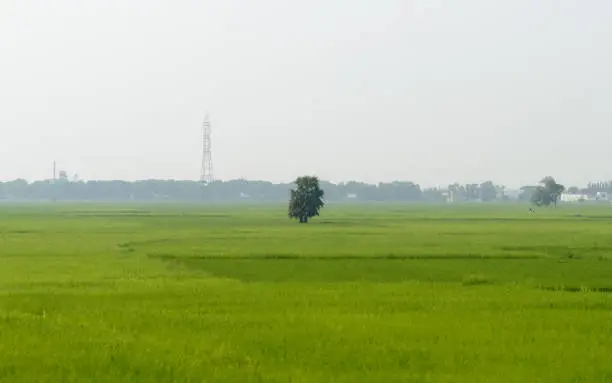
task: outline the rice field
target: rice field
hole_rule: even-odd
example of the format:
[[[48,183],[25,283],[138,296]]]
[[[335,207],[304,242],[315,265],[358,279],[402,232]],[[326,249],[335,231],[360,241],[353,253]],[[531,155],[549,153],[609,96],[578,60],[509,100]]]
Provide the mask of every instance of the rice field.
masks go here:
[[[332,205],[323,209],[322,216],[303,226],[287,218],[285,205],[256,206],[54,204],[0,205],[0,382],[533,382],[612,382],[612,206],[565,205],[555,209],[538,209],[537,215],[528,215],[528,206],[506,205],[442,206],[412,205]]]

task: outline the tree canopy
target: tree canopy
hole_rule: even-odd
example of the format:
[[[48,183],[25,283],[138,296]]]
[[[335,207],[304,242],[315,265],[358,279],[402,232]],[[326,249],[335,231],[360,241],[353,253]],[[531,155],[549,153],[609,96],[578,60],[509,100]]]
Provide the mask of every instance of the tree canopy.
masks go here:
[[[565,186],[557,183],[553,177],[548,176],[541,180],[541,185],[536,188],[532,196],[531,200],[535,205],[540,206],[548,206],[552,205],[556,206],[561,195],[565,189]]]
[[[296,189],[291,189],[288,213],[290,218],[298,219],[300,223],[307,223],[310,218],[319,215],[319,211],[325,204],[323,200],[324,192],[320,187],[318,178],[314,176],[305,176],[295,179]]]

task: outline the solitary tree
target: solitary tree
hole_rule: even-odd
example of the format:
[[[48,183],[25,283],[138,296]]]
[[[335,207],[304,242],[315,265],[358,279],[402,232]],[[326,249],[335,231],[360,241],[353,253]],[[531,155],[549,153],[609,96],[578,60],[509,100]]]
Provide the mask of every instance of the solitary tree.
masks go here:
[[[532,202],[538,206],[548,206],[552,204],[556,206],[559,199],[561,195],[565,189],[564,185],[558,184],[553,177],[548,176],[541,180],[541,186],[538,186],[532,196]]]
[[[318,178],[313,176],[304,176],[296,179],[295,183],[297,187],[290,191],[290,197],[288,213],[290,218],[298,219],[300,223],[307,223],[310,218],[315,216],[319,216],[319,211],[325,204],[323,201],[324,191],[320,188]]]

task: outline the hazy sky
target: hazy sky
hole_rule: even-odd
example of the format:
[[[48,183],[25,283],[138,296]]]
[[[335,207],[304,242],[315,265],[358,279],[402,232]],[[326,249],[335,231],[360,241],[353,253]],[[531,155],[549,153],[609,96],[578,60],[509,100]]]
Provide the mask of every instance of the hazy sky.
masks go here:
[[[569,185],[612,176],[612,2],[608,0],[255,0],[0,0],[0,180],[49,178],[54,158],[60,167],[85,179],[198,178],[201,158],[201,124],[207,110],[212,118],[215,177],[222,179],[243,178],[287,181],[305,173],[336,181],[356,179],[371,182],[401,179],[429,185],[492,180],[512,186],[533,182],[548,174]]]

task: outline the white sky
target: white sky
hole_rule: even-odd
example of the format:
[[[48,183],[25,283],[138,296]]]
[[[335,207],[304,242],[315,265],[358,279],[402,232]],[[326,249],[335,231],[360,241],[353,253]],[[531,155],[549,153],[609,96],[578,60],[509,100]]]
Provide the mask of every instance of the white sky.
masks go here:
[[[201,123],[208,110],[212,120],[215,175],[221,179],[243,178],[287,181],[306,173],[334,181],[355,179],[370,182],[408,179],[426,185],[493,180],[513,187],[535,182],[548,174],[569,185],[612,176],[612,3],[607,0],[309,0],[0,0],[0,180],[49,178],[54,158],[62,169],[86,179],[199,178],[201,153]]]

